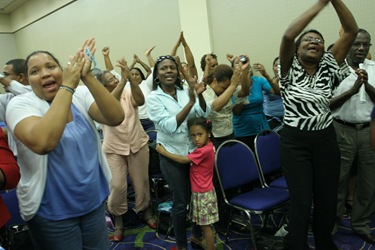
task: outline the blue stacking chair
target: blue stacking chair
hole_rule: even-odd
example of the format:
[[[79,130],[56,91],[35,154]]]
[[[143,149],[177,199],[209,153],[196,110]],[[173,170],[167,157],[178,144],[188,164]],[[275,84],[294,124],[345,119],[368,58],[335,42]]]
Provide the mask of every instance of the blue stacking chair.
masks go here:
[[[20,214],[18,202],[18,199],[16,193],[16,189],[11,189],[13,190],[7,190],[6,192],[2,192],[1,195],[2,198],[8,210],[11,215],[11,217],[10,219],[5,226],[7,229],[10,225],[17,224],[24,224],[25,222],[22,218]]]
[[[149,137],[149,141],[148,143],[150,151],[149,173],[150,184],[150,188],[151,194],[155,196],[155,203],[153,203],[153,206],[156,211],[157,208],[159,203],[168,199],[168,197],[163,199],[162,200],[163,197],[159,197],[158,189],[164,189],[166,184],[166,182],[161,172],[158,153],[156,151],[156,147],[157,131],[155,130],[147,130],[146,133],[147,133]]]
[[[256,235],[252,220],[252,215],[259,215],[263,218],[261,228],[265,227],[268,220],[268,216],[276,210],[289,204],[289,192],[284,189],[262,186],[261,185],[245,191],[242,187],[246,187],[251,183],[260,182],[260,175],[256,160],[252,151],[247,145],[237,140],[227,140],[217,149],[215,163],[215,169],[217,173],[222,194],[226,203],[231,209],[230,217],[231,221],[228,226],[225,235],[227,237],[230,225],[232,222],[236,223],[238,219],[234,217],[233,210],[241,211],[242,219],[241,224],[250,229],[251,237],[255,250],[257,250]],[[233,190],[238,190],[234,196]]]
[[[280,188],[284,189],[288,189],[288,187],[285,178],[282,174],[281,164],[280,159],[280,136],[275,132],[271,130],[264,130],[258,133],[254,141],[255,148],[255,152],[260,170],[262,178],[263,184],[267,186]]]

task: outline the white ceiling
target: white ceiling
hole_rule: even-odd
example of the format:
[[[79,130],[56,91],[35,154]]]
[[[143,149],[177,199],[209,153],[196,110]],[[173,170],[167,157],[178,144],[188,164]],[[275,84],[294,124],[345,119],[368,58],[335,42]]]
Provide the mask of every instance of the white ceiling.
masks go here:
[[[25,3],[29,1],[30,0],[0,0],[0,14],[4,14],[4,15],[12,13],[12,12]]]

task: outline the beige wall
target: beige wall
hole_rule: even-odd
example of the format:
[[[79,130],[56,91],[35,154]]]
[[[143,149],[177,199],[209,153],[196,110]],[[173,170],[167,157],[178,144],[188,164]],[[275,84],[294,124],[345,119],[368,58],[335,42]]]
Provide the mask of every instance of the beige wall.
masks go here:
[[[277,55],[281,35],[292,20],[309,6],[317,0],[269,0],[257,1],[237,0],[233,1],[223,0],[81,0],[74,1],[60,0],[31,0],[16,12],[5,18],[0,15],[0,33],[11,30],[15,34],[0,35],[0,65],[11,57],[26,57],[30,52],[40,49],[52,51],[63,63],[68,60],[68,56],[74,53],[85,38],[95,37],[97,42],[97,56],[102,67],[104,66],[100,50],[105,46],[111,46],[111,56],[113,61],[123,56],[130,62],[132,57],[135,52],[145,61],[144,50],[152,46],[157,45],[152,55],[168,54],[178,39],[179,33],[183,29],[186,38],[195,56],[197,68],[202,55],[212,51],[219,56],[219,63],[227,63],[225,53],[241,54],[245,53],[249,55],[252,62],[262,62],[270,72],[273,58]],[[366,28],[375,38],[375,18],[372,12],[375,8],[375,0],[344,0],[355,16],[360,27]],[[326,40],[326,47],[338,37],[339,22],[332,6],[328,6],[309,26],[322,32]],[[179,49],[178,54],[183,58],[183,50]],[[52,9],[66,6],[52,13]],[[375,58],[374,46],[371,51]]]

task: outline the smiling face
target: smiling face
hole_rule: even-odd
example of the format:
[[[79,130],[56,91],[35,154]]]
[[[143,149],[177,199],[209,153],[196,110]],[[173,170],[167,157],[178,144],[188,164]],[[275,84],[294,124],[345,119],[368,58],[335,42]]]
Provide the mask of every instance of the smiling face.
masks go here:
[[[347,58],[349,65],[355,68],[358,68],[359,64],[359,63],[363,63],[368,53],[371,46],[371,39],[370,35],[366,32],[359,32],[353,44],[348,53]]]
[[[103,75],[104,86],[111,92],[115,89],[119,82],[119,81],[112,73],[108,72]]]
[[[177,66],[174,61],[173,61],[169,59],[165,59],[159,63],[157,67],[157,77],[159,78],[161,86],[169,87],[174,86],[178,76],[178,73]]]
[[[324,51],[324,41],[322,37],[318,34],[314,32],[309,32],[304,35],[303,35],[297,51],[300,60],[304,62],[310,62],[317,63],[322,58]]]
[[[45,53],[41,52],[30,56],[27,62],[27,69],[28,79],[34,93],[40,98],[48,101],[52,101],[60,87],[62,83],[62,70],[57,61],[55,60],[49,55]]]

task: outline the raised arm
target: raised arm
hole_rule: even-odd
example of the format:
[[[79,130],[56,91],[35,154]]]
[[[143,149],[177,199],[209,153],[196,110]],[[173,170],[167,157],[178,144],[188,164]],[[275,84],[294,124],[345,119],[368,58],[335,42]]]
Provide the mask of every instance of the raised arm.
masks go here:
[[[348,52],[352,45],[356,37],[359,28],[358,27],[355,19],[350,11],[347,7],[342,0],[331,0],[332,5],[335,9],[340,21],[342,28],[341,36],[339,38],[334,44],[331,51],[339,65],[344,61],[346,57]]]
[[[234,70],[233,75],[231,79],[231,83],[225,91],[219,96],[214,100],[211,106],[212,110],[219,112],[228,102],[231,98],[237,87],[239,85],[242,74],[241,68],[239,64],[236,64]]]
[[[146,79],[151,73],[152,72],[150,67],[145,63],[135,54],[134,53],[134,58],[136,62],[140,64],[144,69],[146,72],[146,77],[145,75]],[[130,68],[132,68],[131,66]]]
[[[91,66],[91,62],[86,59],[82,71],[81,75],[81,79],[88,88],[95,100],[95,102],[90,106],[89,111],[90,116],[96,121],[102,124],[113,126],[117,126],[123,121],[124,117],[124,112],[118,100],[106,90],[104,86],[98,81],[90,71]],[[90,50],[93,55],[95,52],[95,41],[96,40],[92,39],[84,43],[83,48],[87,46]]]
[[[180,37],[181,42],[184,48],[184,49],[186,60],[188,64],[189,72],[192,77],[198,77],[198,72],[195,64],[194,57],[189,46],[188,45],[185,38],[184,37],[183,32],[181,32]]]
[[[127,63],[124,58],[120,60],[119,59],[117,66],[119,66],[121,69],[122,78],[129,79],[130,84],[131,88],[132,98],[132,102],[133,106],[140,106],[144,104],[145,100],[144,96],[139,86],[139,84],[134,81],[133,77],[130,73],[129,66],[128,68]]]
[[[113,66],[110,58],[109,55],[110,50],[109,47],[105,47],[102,49],[102,53],[104,57],[105,65],[105,66],[108,71],[112,71],[114,68]]]
[[[157,46],[154,46],[148,49],[144,52],[148,60],[148,61],[150,68],[153,68],[155,64],[155,60],[152,58],[151,54],[152,50]]]
[[[194,85],[190,83],[189,84],[189,93],[188,91],[189,97],[189,101],[185,106],[176,116],[177,127],[179,127],[185,119],[186,119],[194,105],[196,100]],[[178,56],[176,59],[179,69],[182,69]]]
[[[252,83],[252,81],[250,77],[250,60],[248,56],[249,55],[244,55],[247,60],[245,62],[241,62],[239,59],[239,57],[237,57],[237,64],[239,64],[242,72],[241,75],[240,81],[241,83],[241,89],[238,94],[239,97],[244,97],[249,95],[250,94],[250,90]]]
[[[276,78],[271,78],[269,74],[266,71],[264,65],[259,63],[255,63],[253,66],[253,68],[259,71],[265,79],[269,82],[271,86],[271,90],[270,93],[273,94],[280,95],[280,91],[278,83],[278,79]]]
[[[194,77],[190,75],[188,69],[181,67],[181,65],[179,62],[179,69],[183,74],[188,84],[191,89],[195,90],[196,93],[198,98],[201,109],[205,112],[206,112],[206,102],[204,98],[203,93],[206,89],[206,84],[205,86],[204,82],[198,83],[197,80],[197,76],[194,76]]]
[[[170,55],[174,57],[177,55],[177,51],[179,47],[181,44],[181,36],[182,32],[181,32],[179,37],[174,47],[173,47]]]
[[[282,37],[279,54],[280,58],[281,72],[281,76],[285,77],[287,73],[292,64],[295,53],[295,39],[317,15],[328,3],[331,0],[318,0],[313,6],[303,13],[292,22],[284,33]]]
[[[34,152],[38,154],[46,154],[52,151],[58,144],[65,128],[70,119],[72,98],[74,90],[78,85],[84,58],[83,49],[80,49],[70,61],[62,73],[62,85],[67,87],[64,89],[59,89],[53,98],[49,110],[42,116],[29,116],[17,123],[14,129],[14,135],[25,145]],[[12,108],[11,101],[7,108],[7,121],[12,122],[13,118],[11,117],[14,113],[11,113]],[[50,63],[50,67],[54,67],[55,70],[58,66]],[[29,71],[35,71],[32,67]]]

